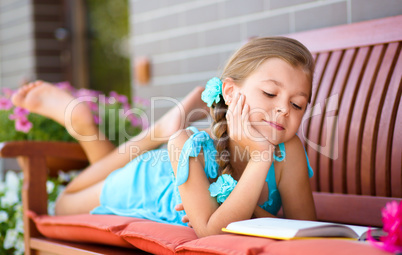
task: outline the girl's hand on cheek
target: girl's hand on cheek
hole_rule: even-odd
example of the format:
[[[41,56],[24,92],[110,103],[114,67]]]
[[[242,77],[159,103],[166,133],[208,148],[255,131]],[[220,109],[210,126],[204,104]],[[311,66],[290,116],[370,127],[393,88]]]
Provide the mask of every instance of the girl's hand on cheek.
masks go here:
[[[236,143],[245,148],[249,153],[251,157],[261,157],[265,153],[273,154],[274,146],[262,135],[252,126],[249,120],[250,114],[250,106],[245,103],[245,96],[239,93],[238,92],[235,96],[234,100],[230,103],[226,117],[228,122],[229,131],[229,135]]]

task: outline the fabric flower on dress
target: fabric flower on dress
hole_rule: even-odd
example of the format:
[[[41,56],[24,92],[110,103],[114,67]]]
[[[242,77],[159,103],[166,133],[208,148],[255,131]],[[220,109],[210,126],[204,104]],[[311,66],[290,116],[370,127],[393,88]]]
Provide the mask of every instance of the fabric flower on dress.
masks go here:
[[[219,176],[216,182],[212,183],[209,188],[210,193],[211,197],[216,197],[219,204],[222,204],[230,194],[233,190],[237,184],[237,183],[236,179],[235,181],[232,176],[227,174],[222,174],[224,175]]]
[[[388,235],[379,238],[381,242],[377,242],[371,235],[371,230],[368,234],[368,238],[373,245],[386,251],[394,253],[402,252],[402,201],[398,204],[395,200],[391,202],[386,204],[382,211],[383,231],[388,233]]]
[[[214,77],[207,82],[205,90],[202,92],[201,99],[206,103],[210,108],[213,103],[214,102],[218,103],[220,100],[220,96],[222,93],[222,83],[220,79],[216,77]]]

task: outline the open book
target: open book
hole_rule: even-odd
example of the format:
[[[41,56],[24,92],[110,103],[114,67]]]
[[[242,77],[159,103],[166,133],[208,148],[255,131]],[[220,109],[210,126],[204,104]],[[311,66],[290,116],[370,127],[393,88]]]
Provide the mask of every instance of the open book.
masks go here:
[[[222,229],[222,231],[231,233],[256,236],[263,237],[288,240],[292,239],[305,238],[330,237],[352,238],[353,239],[365,240],[369,228],[365,227],[332,223],[312,221],[295,220],[272,218],[259,218],[255,219],[241,221],[230,223],[227,227]],[[382,234],[381,229],[372,229],[371,235],[375,237]]]

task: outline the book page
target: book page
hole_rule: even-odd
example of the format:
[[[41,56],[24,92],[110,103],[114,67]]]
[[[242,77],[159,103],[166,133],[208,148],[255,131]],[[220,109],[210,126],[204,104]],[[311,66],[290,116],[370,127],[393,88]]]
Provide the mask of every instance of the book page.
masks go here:
[[[296,237],[343,237],[357,239],[359,238],[359,236],[356,232],[349,228],[341,225],[331,225],[333,224],[325,226],[320,226],[309,228],[302,229],[297,232]]]
[[[348,227],[350,228],[359,236],[363,235],[364,233],[368,231],[369,227],[360,226],[352,225],[343,224],[339,224],[339,225]],[[373,230],[375,229],[374,227]]]
[[[248,221],[243,221],[231,223],[226,227],[226,229],[235,233],[242,234],[261,236],[266,237],[284,239],[288,239],[293,238],[296,234],[298,230],[290,228],[283,227],[276,224],[274,224],[267,226],[266,222],[254,220]]]
[[[357,238],[369,229],[365,227],[324,222],[311,221],[295,220],[272,218],[257,218],[259,219],[254,219],[230,223],[226,229],[236,233],[262,236],[283,239],[290,239],[296,237],[309,237],[332,236],[338,236],[353,238]]]

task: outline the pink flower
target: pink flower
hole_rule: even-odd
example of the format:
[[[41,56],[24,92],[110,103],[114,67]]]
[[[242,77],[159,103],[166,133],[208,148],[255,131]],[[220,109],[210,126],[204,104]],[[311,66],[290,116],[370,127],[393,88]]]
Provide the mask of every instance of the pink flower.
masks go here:
[[[76,91],[74,96],[78,98],[79,97],[89,96],[92,97],[98,97],[101,93],[98,91],[86,89],[80,89]]]
[[[33,126],[31,122],[25,117],[17,119],[16,120],[15,125],[15,129],[18,131],[25,132],[23,133],[28,133],[32,127]]]
[[[14,110],[14,114],[16,114],[18,116],[25,116],[29,114],[29,111],[26,109],[19,107],[15,107]]]
[[[61,82],[55,83],[55,86],[61,89],[70,93],[73,93],[75,89],[74,88],[68,81],[63,81],[65,82]]]
[[[123,109],[125,113],[131,110],[131,106],[127,103],[123,103]]]
[[[110,97],[114,97],[117,101],[123,104],[129,103],[128,102],[128,98],[124,95],[120,95],[116,92],[115,91],[111,91],[110,93]]]
[[[9,119],[11,120],[15,120],[15,128],[17,131],[21,131],[26,133],[30,132],[29,131],[32,127],[32,123],[28,121],[27,116],[29,113],[29,111],[23,108],[17,107],[14,108],[14,113],[9,115]]]
[[[150,105],[150,101],[147,99],[142,98],[137,96],[134,96],[133,99],[134,104],[139,104],[144,106],[148,106]]]
[[[97,112],[99,111],[99,107],[97,103],[89,101],[87,101],[87,103],[89,107],[92,112]]]
[[[97,123],[97,125],[101,123],[101,120],[99,116],[95,115],[93,115],[93,118],[96,125]]]
[[[130,115],[129,118],[130,121],[132,126],[137,127],[135,126],[140,126],[141,124],[141,120],[137,117],[133,115]]]
[[[129,119],[132,126],[135,127],[142,127],[140,128],[144,129],[148,128],[149,125],[146,119],[144,121],[142,118],[138,117],[133,114],[132,114],[128,116],[128,120]]]
[[[388,235],[380,238],[380,242],[375,241],[369,231],[369,239],[371,243],[377,247],[385,250],[391,252],[402,252],[402,201],[398,204],[395,200],[391,202],[386,204],[382,211],[383,231],[388,233]]]
[[[107,104],[108,98],[106,96],[102,95],[99,97],[99,103],[102,104]]]
[[[12,102],[7,98],[3,97],[1,98],[0,99],[0,110],[8,110],[12,108],[13,106]]]
[[[9,119],[12,120],[24,119],[25,118],[26,120],[26,117],[29,113],[29,111],[23,108],[17,107],[15,107],[13,112],[15,113],[9,115]]]
[[[12,89],[6,88],[2,88],[2,93],[8,98],[10,98],[14,92]]]
[[[128,100],[127,96],[123,95],[119,95],[117,99],[120,103],[124,104],[128,104]]]

